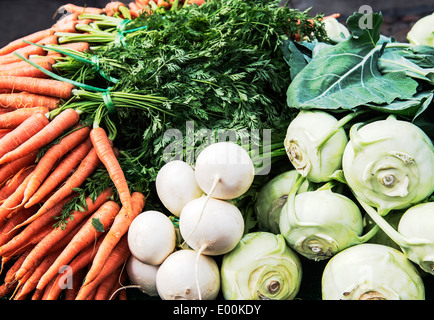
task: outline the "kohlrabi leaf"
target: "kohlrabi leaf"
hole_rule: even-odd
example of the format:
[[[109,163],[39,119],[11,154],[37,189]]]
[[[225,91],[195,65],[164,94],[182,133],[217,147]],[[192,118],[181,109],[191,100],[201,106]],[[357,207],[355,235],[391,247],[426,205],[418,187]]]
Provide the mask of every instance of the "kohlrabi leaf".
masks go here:
[[[378,60],[382,53],[385,45],[389,43],[385,38],[381,38],[379,30],[383,20],[381,14],[373,13],[369,18],[368,23],[362,24],[363,14],[356,13],[347,19],[347,25],[352,35],[349,39],[336,45],[324,48],[316,54],[306,67],[298,73],[291,83],[287,91],[287,106],[303,109],[351,109],[371,103],[376,105],[389,104],[398,99],[404,100],[410,98],[416,93],[418,84],[416,80],[406,76],[405,72],[397,72],[382,74],[378,67]]]

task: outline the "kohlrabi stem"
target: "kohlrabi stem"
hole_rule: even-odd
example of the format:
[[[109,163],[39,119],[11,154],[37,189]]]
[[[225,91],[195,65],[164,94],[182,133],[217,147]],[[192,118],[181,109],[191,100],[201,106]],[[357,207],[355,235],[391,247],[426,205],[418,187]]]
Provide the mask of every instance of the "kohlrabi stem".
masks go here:
[[[330,130],[327,135],[320,140],[317,144],[317,149],[320,150],[334,134],[350,121],[357,117],[358,116],[369,111],[369,109],[363,109],[348,114],[339,120]]]
[[[408,242],[406,238],[405,238],[395,229],[373,208],[366,203],[359,199],[357,199],[366,212],[372,219],[383,231],[385,233],[397,244],[401,247],[408,247]]]

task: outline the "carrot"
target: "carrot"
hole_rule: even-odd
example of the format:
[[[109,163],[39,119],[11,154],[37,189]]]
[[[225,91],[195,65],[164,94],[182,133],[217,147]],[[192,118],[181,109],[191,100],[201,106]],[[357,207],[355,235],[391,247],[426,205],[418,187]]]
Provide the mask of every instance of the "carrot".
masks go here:
[[[87,210],[83,211],[73,211],[70,216],[67,220],[66,226],[62,229],[63,228],[55,228],[35,246],[28,256],[24,261],[20,269],[18,270],[16,275],[17,279],[23,276],[28,269],[37,261],[43,257],[51,248],[57,242],[64,237],[87,216],[97,210],[101,205],[107,201],[108,197],[110,197],[112,192],[111,190],[106,190],[100,194],[94,202],[90,197],[86,198]]]
[[[130,253],[127,240],[127,236],[123,236],[111,253],[99,275],[90,283],[81,287],[76,297],[76,300],[83,300],[87,298],[98,286],[101,283],[115,270],[119,267],[123,265],[129,257],[131,253]]]
[[[0,64],[8,64],[17,62],[22,61],[16,54],[18,54],[27,58],[32,55],[39,56],[43,56],[47,53],[46,52],[43,48],[36,46],[32,45],[28,45],[28,46],[23,47],[16,50],[15,51],[5,55],[0,56]]]
[[[74,129],[60,140],[57,144],[55,144],[48,149],[45,154],[41,157],[36,166],[33,174],[26,187],[23,201],[26,202],[36,191],[43,182],[57,162],[61,158],[67,153],[88,137],[90,130],[89,126],[83,126]],[[25,206],[30,207],[31,205]]]
[[[0,164],[9,162],[17,159],[27,154],[47,145],[53,141],[57,138],[66,130],[77,124],[79,120],[79,114],[73,109],[66,109],[59,114],[52,120],[42,129],[26,141],[13,150],[10,151],[4,155],[0,159]]]
[[[60,12],[64,10],[67,12],[83,14],[85,13],[94,14],[99,14],[103,13],[103,10],[99,8],[91,7],[84,7],[69,3],[60,7],[57,11]]]
[[[121,274],[122,268],[118,268],[106,278],[104,282],[103,282],[96,288],[95,295],[93,298],[95,300],[107,300],[109,299],[112,292],[118,281]]]
[[[104,9],[104,11],[108,16],[112,16],[113,15],[117,12],[119,11],[119,7],[124,6],[125,6],[125,4],[119,1],[112,1],[107,3]]]
[[[72,90],[75,86],[67,82],[51,79],[34,78],[24,77],[5,76],[0,78],[0,89],[7,89],[17,91],[23,91],[36,94],[50,96],[64,99],[68,99],[72,97]]]
[[[3,223],[7,218],[11,217],[18,207],[20,207],[24,194],[24,191],[27,184],[29,180],[33,173],[33,170],[24,180],[12,194],[7,198],[4,201],[0,206],[0,219],[3,219]]]
[[[68,244],[55,261],[41,278],[36,288],[41,289],[46,286],[51,279],[55,276],[63,265],[67,265],[80,251],[93,242],[106,230],[110,227],[113,222],[114,218],[120,209],[119,205],[113,201],[107,201],[89,218],[85,224]],[[99,220],[103,231],[100,231],[95,228],[93,224],[95,220]]]
[[[29,63],[25,61],[20,60],[20,61],[8,64],[0,65],[0,70],[1,72],[6,71],[13,69],[21,68],[25,66],[29,66]],[[42,65],[47,62],[54,64],[56,60],[52,57],[44,56],[37,56],[35,57],[31,57],[29,60],[33,62],[38,65]]]
[[[54,30],[50,28],[39,31],[33,33],[15,40],[7,44],[7,45],[0,49],[0,55],[3,55],[8,54],[17,50],[18,49],[30,45],[27,43],[23,41],[26,40],[35,43],[49,36],[54,34]]]
[[[35,213],[36,207],[31,208],[22,210],[16,215],[7,221],[3,228],[2,228],[0,236],[0,245],[2,246],[9,242],[19,231],[19,229],[14,227],[18,225],[33,214]],[[0,253],[1,257],[2,253]],[[1,251],[1,246],[0,249]]]
[[[9,269],[5,275],[4,282],[5,283],[9,284],[13,283],[16,279],[16,272],[18,271],[22,264],[24,262],[31,250],[32,249],[28,249],[22,253]]]
[[[40,208],[35,215],[28,219],[25,223],[29,223],[56,205],[56,203],[73,193],[73,189],[81,186],[82,184],[91,174],[97,167],[99,164],[99,160],[94,149],[91,149],[88,154],[85,158],[81,163],[77,169],[66,181],[62,186],[55,191],[53,195],[50,196]]]
[[[88,284],[95,279],[100,272],[114,247],[127,232],[131,223],[137,215],[141,213],[145,203],[145,199],[144,195],[138,192],[134,192],[132,195],[132,214],[127,213],[123,206],[115,219],[110,229],[105,237],[99,249],[85,278],[84,285]]]
[[[43,78],[48,78],[49,76],[45,73],[35,67],[31,65],[26,65],[21,67],[8,70],[0,71],[0,76],[18,76],[22,77]],[[51,63],[47,61],[39,61],[38,65],[44,69],[50,71],[52,71],[52,63]]]
[[[69,266],[69,270],[73,277],[73,292],[67,292],[70,290],[66,290],[66,295],[69,295],[68,300],[74,300],[77,293],[82,283],[81,281],[84,277],[85,273],[85,269],[91,262],[99,247],[101,243],[103,238],[99,237],[96,243],[93,243],[89,245],[84,249],[70,262]],[[64,288],[63,283],[60,282],[63,280],[63,275],[59,274],[55,281],[55,285],[51,289],[47,297],[48,300],[55,300],[59,296],[61,292]],[[78,287],[75,282],[77,274],[79,275],[80,282]],[[73,298],[69,297],[73,295]]]
[[[35,151],[21,158],[14,161],[1,166],[0,167],[0,184],[4,184],[8,179],[13,177],[21,171],[21,170],[29,170],[33,168],[33,164],[36,159],[38,151]],[[26,175],[29,172],[25,171]]]
[[[123,284],[127,279],[128,275],[127,272],[121,272],[121,273],[117,282],[113,288],[112,287],[112,291],[109,297],[107,298],[110,300],[112,300],[118,296],[118,300],[127,300],[127,297],[125,287]]]
[[[40,94],[36,94],[24,92],[17,93],[6,93],[0,94],[0,106],[5,107],[16,109],[26,109],[34,107],[46,107],[49,111],[55,109],[59,106],[60,102],[60,98],[45,96]]]
[[[59,23],[55,25],[52,27],[56,32],[60,32],[71,33],[77,32],[76,25],[79,24],[88,24],[92,21],[89,19],[84,19],[80,20],[74,20],[68,21],[64,23]]]
[[[0,190],[0,203],[1,203],[14,192],[17,188],[24,180],[32,170],[32,167],[25,167],[21,169],[14,175],[11,178],[4,182],[4,184]]]
[[[48,119],[44,114],[35,114],[30,117],[17,126],[12,132],[5,136],[0,140],[0,157],[13,150],[39,132],[50,123]]]
[[[21,291],[22,284],[26,282],[30,277],[37,267],[35,264],[21,279],[19,279],[16,287],[10,298],[16,300],[15,297],[18,290],[18,295]]]
[[[73,273],[72,286],[71,288],[66,288],[65,291],[64,296],[64,300],[75,300],[75,297],[78,292],[79,289],[85,274],[85,269],[81,269]],[[51,289],[49,295],[47,296],[47,300],[54,300],[58,297],[52,298],[52,293],[53,289]],[[52,287],[55,288],[55,285]]]
[[[47,296],[50,290],[54,285],[55,284],[54,277],[50,282],[43,290],[43,295],[39,298],[42,300],[47,300]]]
[[[93,127],[90,133],[90,137],[93,145],[100,160],[104,165],[108,172],[110,177],[114,184],[118,192],[121,203],[126,209],[126,213],[130,215],[132,211],[131,196],[127,182],[127,181],[120,165],[113,150],[111,141],[109,139],[104,129],[100,127]]]
[[[65,204],[73,198],[69,197],[60,202],[51,210],[34,221],[28,225],[18,234],[5,244],[0,247],[0,256],[4,255],[8,253],[12,252],[31,239],[34,234],[41,230],[48,225],[50,225],[55,221],[54,218],[60,214]],[[20,223],[15,225],[14,228],[15,230],[21,227],[25,219]]]
[[[58,250],[46,256],[36,268],[32,274],[23,285],[21,289],[16,298],[20,298],[20,296],[23,296],[28,294],[33,290],[35,289],[38,282],[40,278],[46,271],[55,260],[59,254],[61,250]]]
[[[81,52],[89,51],[90,49],[90,44],[86,42],[75,42],[71,43],[67,43],[60,45],[61,47],[75,50]]]
[[[29,207],[36,204],[40,202],[61,183],[73,172],[82,161],[88,153],[92,147],[90,139],[88,138],[69,153],[63,158],[38,189],[28,201],[25,205],[25,207]]]
[[[0,128],[5,129],[13,129],[29,118],[34,114],[38,113],[44,115],[51,110],[45,106],[40,107],[26,107],[18,109],[12,109],[12,111],[2,114],[0,114]],[[2,99],[5,95],[0,94],[0,105]],[[21,104],[21,99],[17,101]],[[26,96],[27,94],[23,95]]]
[[[4,284],[0,285],[0,298],[6,297],[7,296],[13,292],[17,284],[16,282],[12,284],[2,283]]]

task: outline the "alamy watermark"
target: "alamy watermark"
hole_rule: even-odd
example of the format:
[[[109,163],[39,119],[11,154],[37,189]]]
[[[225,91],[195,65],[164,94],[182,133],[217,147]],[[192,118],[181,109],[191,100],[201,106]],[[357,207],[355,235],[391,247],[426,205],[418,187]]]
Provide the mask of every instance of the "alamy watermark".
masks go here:
[[[373,29],[373,11],[371,6],[367,5],[363,5],[360,7],[358,12],[362,14],[362,16],[359,20],[359,28],[363,30],[364,29]]]
[[[255,166],[255,175],[265,175],[269,173],[271,168],[271,129],[253,129],[249,130],[245,129],[223,129],[195,128],[195,121],[186,121],[184,134],[180,129],[174,128],[168,130],[163,134],[163,139],[167,144],[164,149],[163,154],[163,159],[165,163],[175,160],[181,160],[186,162],[191,165],[194,165],[197,157],[204,148],[213,143],[226,141],[236,143],[243,147],[250,155]]]

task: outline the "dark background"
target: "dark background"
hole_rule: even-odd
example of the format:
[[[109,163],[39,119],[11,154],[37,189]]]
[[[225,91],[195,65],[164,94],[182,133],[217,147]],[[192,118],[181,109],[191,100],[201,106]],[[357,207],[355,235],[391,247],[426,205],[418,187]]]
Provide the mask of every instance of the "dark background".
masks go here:
[[[368,0],[334,0],[330,1],[318,0],[290,0],[289,5],[294,8],[304,10],[311,7],[311,14],[322,13],[326,15],[339,12],[341,16],[340,22],[345,22],[346,18],[353,13],[359,10],[362,5],[369,5],[376,12],[382,11],[385,20],[382,26],[382,33],[388,36],[392,36],[399,41],[406,41],[406,34],[414,23],[421,17],[434,12],[434,1],[430,0],[384,0],[380,1]],[[33,32],[47,28],[54,24],[61,15],[55,13],[58,8],[67,3],[72,3],[83,6],[85,5],[89,6],[102,8],[109,0],[12,0],[0,0],[0,47],[15,39],[29,34]],[[132,0],[125,0],[126,4]]]

